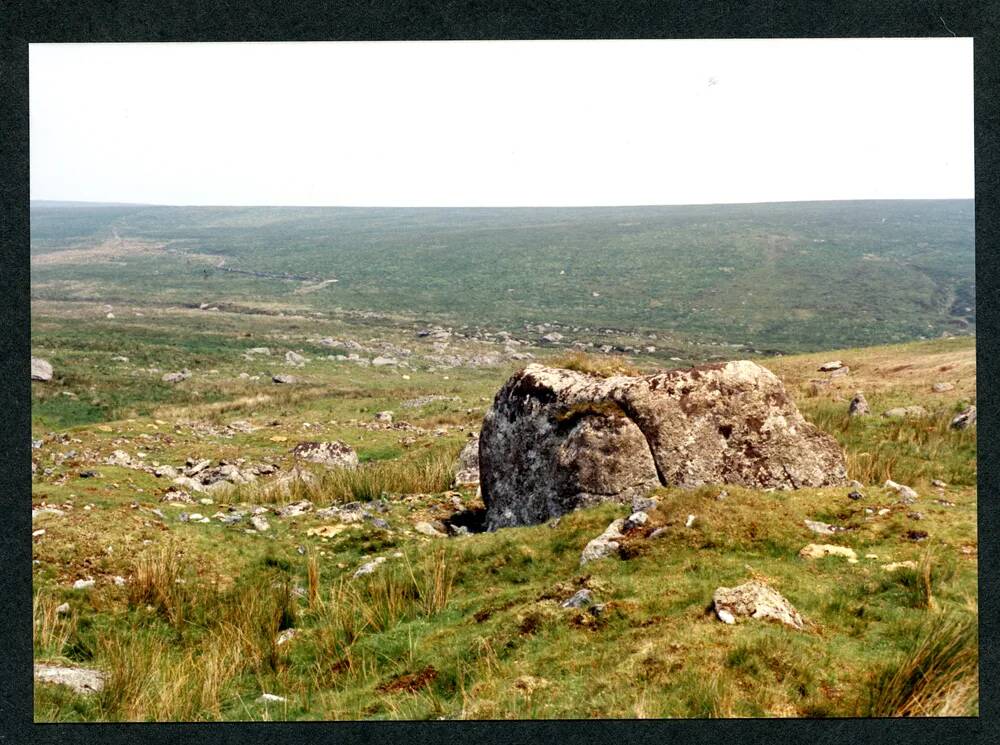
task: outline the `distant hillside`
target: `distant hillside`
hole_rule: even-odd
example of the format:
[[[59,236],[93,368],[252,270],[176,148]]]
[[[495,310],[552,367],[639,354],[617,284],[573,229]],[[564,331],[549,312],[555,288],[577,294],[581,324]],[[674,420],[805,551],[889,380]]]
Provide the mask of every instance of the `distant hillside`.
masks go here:
[[[278,304],[322,310],[335,308],[394,311],[453,322],[512,327],[552,321],[574,327],[629,329],[752,346],[760,350],[795,351],[876,344],[975,331],[974,202],[967,200],[931,201],[921,200],[611,208],[456,209],[88,206],[32,205],[32,291],[35,298],[178,302],[231,301]]]

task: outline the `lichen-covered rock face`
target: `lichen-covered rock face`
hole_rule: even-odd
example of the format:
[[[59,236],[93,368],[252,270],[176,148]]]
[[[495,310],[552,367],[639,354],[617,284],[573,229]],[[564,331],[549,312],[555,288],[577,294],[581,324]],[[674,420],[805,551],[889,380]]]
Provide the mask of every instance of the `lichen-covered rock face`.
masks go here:
[[[847,478],[844,456],[836,441],[804,420],[773,373],[750,361],[738,361],[640,377],[619,376],[604,378],[533,364],[511,377],[498,393],[481,429],[479,452],[481,486],[490,528],[535,524],[596,501],[628,501],[658,485],[696,486],[708,483],[732,483],[751,487],[788,489],[843,484]]]

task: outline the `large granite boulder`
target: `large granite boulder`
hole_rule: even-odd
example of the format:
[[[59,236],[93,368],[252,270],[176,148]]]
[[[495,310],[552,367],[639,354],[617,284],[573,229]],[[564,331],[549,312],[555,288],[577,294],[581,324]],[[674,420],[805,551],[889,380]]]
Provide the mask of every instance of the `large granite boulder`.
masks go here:
[[[626,502],[658,485],[694,486],[710,483],[729,483],[752,487],[789,489],[843,484],[846,480],[845,456],[835,440],[804,420],[775,374],[750,361],[734,361],[641,377],[619,376],[605,378],[533,364],[511,377],[496,396],[481,428],[479,453],[480,479],[489,528],[535,524],[585,505],[603,501]]]

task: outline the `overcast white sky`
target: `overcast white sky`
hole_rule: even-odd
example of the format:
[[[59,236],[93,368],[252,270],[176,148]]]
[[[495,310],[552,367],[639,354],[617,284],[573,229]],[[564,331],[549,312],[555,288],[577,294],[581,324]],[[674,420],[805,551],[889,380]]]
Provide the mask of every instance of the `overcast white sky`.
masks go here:
[[[682,204],[830,199],[970,198],[974,195],[972,39],[806,40],[160,44],[34,44],[30,46],[31,198],[169,204],[276,205],[505,206]]]

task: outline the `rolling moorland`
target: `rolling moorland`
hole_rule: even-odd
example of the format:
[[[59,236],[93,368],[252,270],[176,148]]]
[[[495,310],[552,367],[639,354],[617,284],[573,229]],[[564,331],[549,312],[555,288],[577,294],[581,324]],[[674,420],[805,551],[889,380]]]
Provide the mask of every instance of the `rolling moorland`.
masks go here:
[[[313,311],[354,310],[408,314],[424,321],[516,331],[526,324],[558,324],[560,333],[587,341],[606,328],[658,335],[660,348],[674,347],[683,357],[692,348],[732,356],[733,352],[778,351],[787,353],[879,344],[975,331],[973,202],[960,200],[569,209],[362,209],[111,207],[46,208],[37,202],[32,209],[32,297],[120,302],[137,299],[194,304],[217,301],[251,305],[266,299]]]
[[[971,202],[898,202],[604,210],[314,210],[37,206],[32,211],[32,354],[52,362],[52,380],[32,382],[34,638],[36,663],[101,671],[99,692],[37,682],[34,708],[39,721],[398,718],[846,716],[977,713],[976,430],[950,424],[976,396]],[[852,485],[776,491],[717,485],[657,488],[649,519],[661,532],[626,539],[618,554],[580,566],[581,550],[629,506],[600,504],[539,525],[482,532],[483,503],[474,485],[455,484],[456,461],[507,377],[531,361],[587,370],[653,370],[750,356],[778,375],[803,415],[842,445]],[[759,620],[724,625],[711,611],[713,590],[764,581],[793,603],[806,622],[801,630]],[[352,446],[361,463],[348,469],[297,463],[291,450],[300,442],[337,440]],[[171,475],[219,473],[228,466],[257,476],[225,489],[178,488]],[[857,555],[803,558],[799,551],[811,543],[836,544]],[[847,404],[863,389],[872,415],[849,417]],[[917,501],[903,504],[886,479],[913,487]],[[817,371],[830,359],[842,360],[846,374]],[[907,405],[923,407],[907,417],[881,414]],[[563,607],[583,589],[593,603]],[[838,530],[817,536],[816,523]]]

